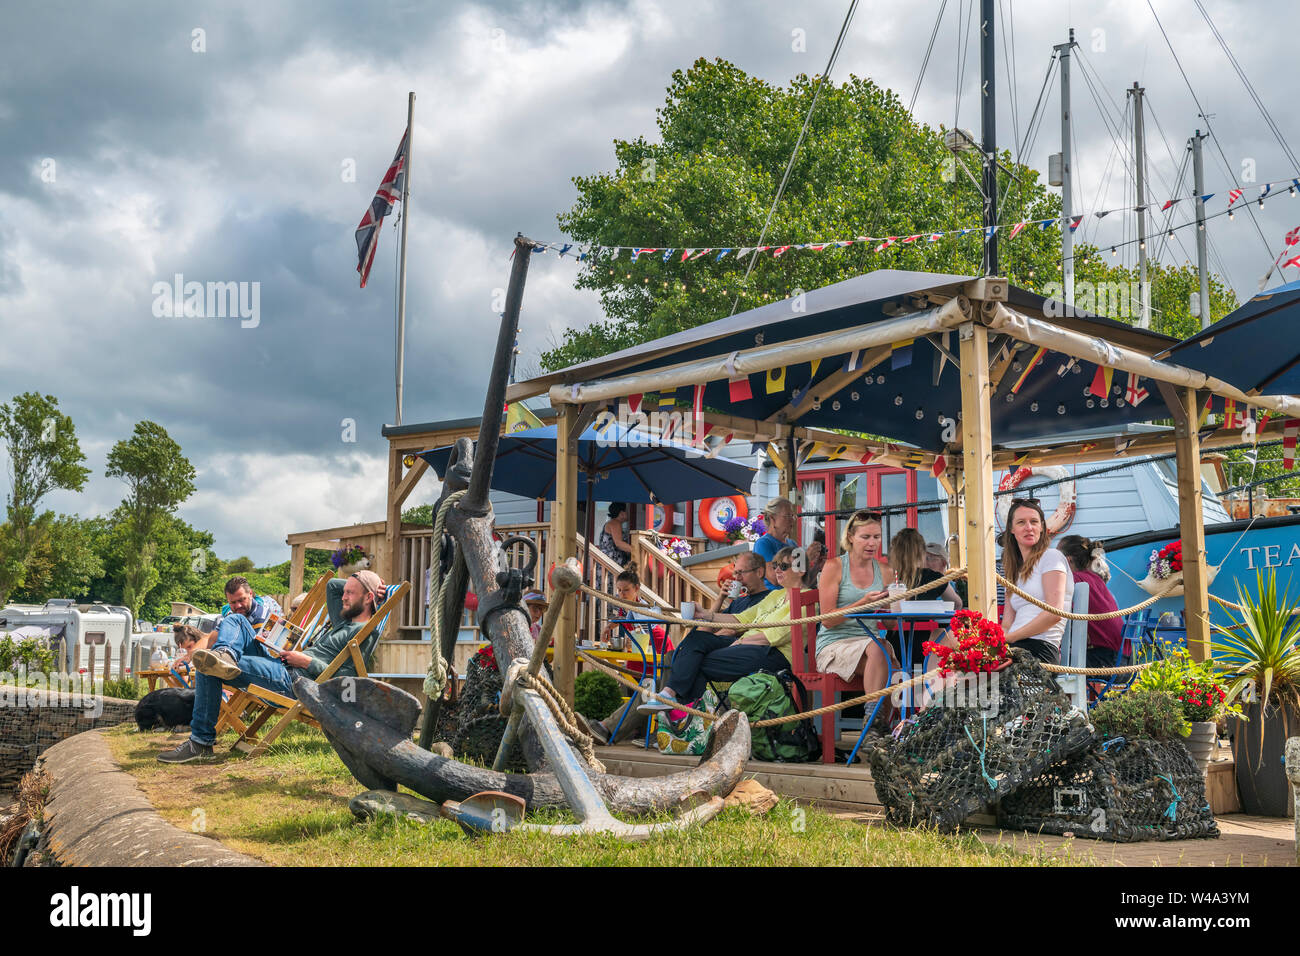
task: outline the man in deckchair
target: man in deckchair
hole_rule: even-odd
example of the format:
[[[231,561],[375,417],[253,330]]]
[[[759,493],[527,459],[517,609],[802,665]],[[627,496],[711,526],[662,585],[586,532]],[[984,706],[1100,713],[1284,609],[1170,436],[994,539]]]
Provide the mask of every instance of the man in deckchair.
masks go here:
[[[255,595],[247,579],[241,576],[231,577],[223,589],[228,603],[221,610],[221,615],[236,614],[246,616],[255,627],[264,624],[272,613],[284,617],[283,610],[275,599],[265,595],[259,596]]]
[[[159,762],[182,763],[212,759],[216,725],[220,712],[222,684],[243,689],[253,684],[292,698],[294,678],[300,674],[313,678],[323,672],[357,631],[369,620],[385,598],[386,586],[376,573],[362,569],[346,579],[333,579],[326,585],[326,603],[331,627],[302,651],[275,651],[256,640],[252,624],[243,613],[231,613],[222,618],[213,648],[196,650],[192,659],[197,671],[190,738],[178,747],[158,755]],[[338,670],[335,676],[356,676],[355,667],[349,657]]]

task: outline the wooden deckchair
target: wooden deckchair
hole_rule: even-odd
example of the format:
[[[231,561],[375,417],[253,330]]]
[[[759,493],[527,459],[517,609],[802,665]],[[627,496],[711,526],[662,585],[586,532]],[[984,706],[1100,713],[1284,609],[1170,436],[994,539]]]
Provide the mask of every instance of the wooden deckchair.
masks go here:
[[[240,735],[231,748],[251,756],[259,756],[295,720],[319,728],[319,724],[298,700],[256,685],[249,685],[245,693],[265,707]],[[374,614],[339,652],[315,680],[321,682],[331,679],[348,659],[352,661],[358,677],[368,677],[367,664],[390,616],[410,588],[409,582],[401,582],[388,588],[386,599]],[[258,740],[257,734],[273,715],[280,717],[270,730]]]
[[[326,587],[334,575],[328,571],[319,577],[298,607],[287,618],[288,623],[304,629],[305,637],[295,644],[293,649],[298,649],[309,640],[322,625],[328,625],[325,601]],[[227,729],[232,729],[241,734],[246,730],[245,712],[251,707],[261,708],[262,704],[244,690],[227,686],[223,688],[224,698],[216,725],[216,734],[219,735]]]

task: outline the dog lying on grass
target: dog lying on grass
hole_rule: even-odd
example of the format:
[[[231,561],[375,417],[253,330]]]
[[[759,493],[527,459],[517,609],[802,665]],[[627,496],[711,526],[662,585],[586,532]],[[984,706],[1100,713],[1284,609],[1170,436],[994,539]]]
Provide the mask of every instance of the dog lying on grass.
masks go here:
[[[159,727],[171,730],[181,727],[187,727],[190,723],[194,705],[195,691],[191,689],[169,687],[152,691],[138,702],[135,712],[135,717],[139,731],[145,731]]]

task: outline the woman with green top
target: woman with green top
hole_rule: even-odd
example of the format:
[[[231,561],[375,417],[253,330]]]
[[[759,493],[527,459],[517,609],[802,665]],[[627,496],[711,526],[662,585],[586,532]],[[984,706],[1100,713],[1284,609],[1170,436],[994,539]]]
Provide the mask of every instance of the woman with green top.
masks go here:
[[[894,572],[881,557],[882,523],[879,514],[860,510],[849,519],[841,539],[842,555],[827,559],[819,578],[819,605],[823,613],[835,610],[849,611],[860,605],[885,598],[888,585],[895,580]],[[816,644],[817,669],[849,681],[860,675],[866,692],[882,689],[888,678],[889,663],[880,644],[873,639],[877,633],[873,625],[868,625],[867,631],[856,621],[841,617],[824,619]]]

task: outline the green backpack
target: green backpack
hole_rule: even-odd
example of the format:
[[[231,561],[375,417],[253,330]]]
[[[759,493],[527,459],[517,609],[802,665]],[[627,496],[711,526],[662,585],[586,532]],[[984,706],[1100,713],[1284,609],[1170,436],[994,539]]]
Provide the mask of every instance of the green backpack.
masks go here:
[[[800,712],[793,697],[796,690],[801,701],[808,698],[800,682],[787,670],[778,675],[763,671],[741,678],[732,683],[726,694],[729,706],[746,714],[752,726],[757,721],[788,716]],[[753,758],[758,760],[784,762],[804,762],[817,759],[820,754],[820,744],[811,719],[752,729],[751,745]]]

